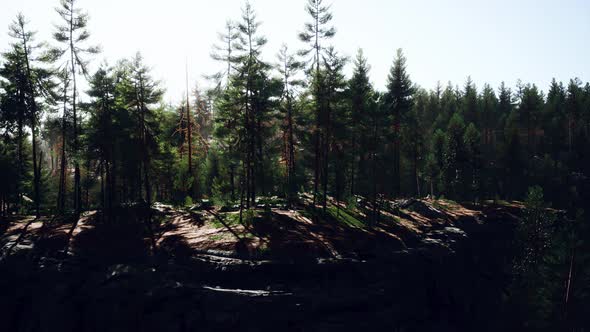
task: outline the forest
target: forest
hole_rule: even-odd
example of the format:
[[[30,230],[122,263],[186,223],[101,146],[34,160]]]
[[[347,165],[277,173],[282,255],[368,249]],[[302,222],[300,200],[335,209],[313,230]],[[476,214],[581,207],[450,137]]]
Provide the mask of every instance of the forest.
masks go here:
[[[389,72],[373,72],[361,48],[353,57],[344,56],[331,41],[338,31],[333,25],[333,7],[321,0],[301,0],[308,18],[297,32],[300,44],[283,46],[271,60],[261,56],[268,40],[254,6],[245,1],[241,16],[220,23],[219,42],[211,47],[211,57],[218,62],[218,73],[206,73],[211,89],[186,80],[186,97],[176,105],[164,102],[165,86],[155,78],[139,52],[132,58],[100,62],[100,40],[95,40],[87,26],[91,16],[73,0],[55,0],[53,40],[38,40],[24,13],[17,16],[7,29],[12,43],[2,46],[0,65],[0,205],[3,265],[26,256],[18,256],[19,241],[26,238],[27,227],[40,221],[41,232],[64,227],[66,252],[58,259],[68,258],[68,247],[89,218],[113,231],[133,218],[141,225],[137,230],[145,236],[146,256],[163,256],[161,208],[209,216],[231,230],[234,224],[252,230],[257,220],[280,210],[307,216],[312,223],[359,223],[358,228],[372,233],[404,217],[405,205],[428,201],[429,211],[442,211],[451,216],[458,211],[509,211],[515,220],[508,233],[494,236],[510,242],[511,253],[500,270],[505,282],[491,318],[507,330],[532,331],[583,331],[590,328],[590,236],[586,205],[590,197],[590,84],[574,77],[565,83],[553,79],[548,87],[520,81],[514,86],[476,86],[469,76],[462,82],[439,83],[433,90],[424,89],[410,77],[412,63],[400,48],[393,53]],[[6,240],[12,226],[26,224],[15,243]],[[387,87],[381,92],[370,83],[373,76],[387,77]],[[356,231],[343,233],[341,243],[355,243]],[[128,241],[105,232],[102,242]],[[467,326],[450,323],[439,330],[461,330]],[[348,78],[344,69],[353,68]]]

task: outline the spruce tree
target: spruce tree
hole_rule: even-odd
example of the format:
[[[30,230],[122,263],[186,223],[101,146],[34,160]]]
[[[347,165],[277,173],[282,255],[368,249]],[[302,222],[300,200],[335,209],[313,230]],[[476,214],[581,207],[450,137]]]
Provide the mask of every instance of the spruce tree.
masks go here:
[[[525,130],[526,143],[529,154],[531,157],[536,151],[536,147],[537,135],[536,131],[544,103],[543,97],[541,93],[534,84],[532,85],[528,84],[523,86],[522,93],[518,107],[518,110],[521,127]]]
[[[464,141],[465,126],[463,118],[459,113],[455,113],[452,117],[448,125],[444,150],[444,184],[450,197],[454,199],[462,198],[464,193],[462,184],[463,184],[466,156]]]
[[[473,123],[477,126],[480,122],[479,116],[477,94],[477,89],[474,83],[470,77],[468,77],[463,90],[461,98],[461,107],[462,115],[466,123]]]
[[[465,186],[467,197],[471,198],[475,203],[481,198],[480,188],[481,190],[481,135],[474,124],[470,123],[466,129],[463,138],[465,149],[465,171],[463,175],[464,177]]]
[[[111,69],[105,66],[101,66],[93,76],[89,80],[90,89],[87,94],[93,99],[88,107],[91,115],[89,122],[89,132],[87,133],[89,145],[89,150],[95,154],[99,164],[101,184],[101,207],[104,215],[111,218],[115,193],[114,182],[115,171],[114,166],[115,147],[114,142],[113,113],[115,109],[116,85],[115,78],[112,73]],[[112,139],[104,139],[107,137]]]
[[[327,206],[328,183],[330,178],[330,163],[333,147],[337,145],[334,139],[334,123],[337,118],[342,118],[338,116],[341,106],[341,102],[344,98],[343,91],[347,85],[342,72],[347,60],[347,58],[341,56],[331,47],[327,49],[323,61],[325,70],[322,74],[322,91],[324,103],[322,107],[324,111],[320,120],[321,127],[325,129],[322,135],[322,167],[320,171],[322,186],[322,208],[325,213]]]
[[[412,104],[413,87],[406,66],[406,58],[401,49],[398,49],[394,62],[389,74],[387,82],[387,92],[385,96],[385,101],[388,110],[389,120],[392,125],[392,139],[393,143],[392,154],[392,185],[390,193],[393,197],[401,196],[401,127],[403,124],[407,113],[411,110]]]
[[[350,129],[351,140],[350,147],[351,151],[350,180],[350,195],[353,196],[358,192],[365,193],[357,188],[358,182],[362,182],[368,175],[363,162],[366,155],[362,148],[367,143],[370,125],[368,117],[368,114],[372,106],[374,90],[369,80],[369,74],[370,68],[364,55],[362,49],[358,49],[354,64],[353,75],[349,82],[349,91],[351,104]],[[360,185],[361,189],[364,186]]]

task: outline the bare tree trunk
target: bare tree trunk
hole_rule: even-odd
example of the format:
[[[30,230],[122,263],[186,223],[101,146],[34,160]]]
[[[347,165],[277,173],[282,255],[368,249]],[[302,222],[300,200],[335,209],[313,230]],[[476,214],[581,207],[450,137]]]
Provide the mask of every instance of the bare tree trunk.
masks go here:
[[[40,175],[39,166],[37,163],[37,143],[36,138],[37,132],[36,123],[38,110],[37,107],[34,84],[32,83],[33,77],[29,60],[29,50],[24,32],[24,26],[23,29],[22,43],[25,57],[25,62],[27,73],[27,83],[29,91],[29,100],[32,108],[31,117],[32,147],[33,159],[33,180],[35,207],[36,217],[40,218],[40,187],[39,189]]]
[[[314,46],[316,54],[316,104],[317,108],[316,117],[315,140],[315,150],[314,173],[314,185],[313,204],[315,209],[317,201],[318,190],[320,161],[321,161],[320,154],[321,154],[320,147],[320,127],[321,129],[320,121],[321,117],[320,86],[320,54],[319,31],[319,13],[314,16],[315,22],[315,44]]]
[[[111,221],[113,204],[114,189],[113,184],[114,181],[112,177],[113,172],[109,169],[113,166],[108,163],[106,163],[104,171],[106,172],[106,184],[105,193],[106,197],[102,198],[107,201],[102,203],[107,205],[105,211],[108,221]],[[101,175],[102,180],[103,175]]]
[[[74,8],[70,8],[69,33],[71,70],[73,86],[72,93],[73,128],[73,141],[74,161],[74,200],[75,214],[79,215],[81,211],[81,193],[80,172],[80,168],[77,154],[79,149],[78,132],[77,104],[76,103],[77,88],[76,75],[76,64],[73,32],[75,23],[74,18]]]
[[[292,107],[291,102],[289,96],[288,99],[288,135],[288,165],[287,169],[288,173],[288,200],[289,206],[294,199],[296,189],[294,185],[295,162],[295,153],[294,140]]]
[[[239,220],[240,224],[244,225],[243,224],[243,218],[244,198],[244,190],[245,180],[244,176],[246,175],[246,168],[244,164],[243,166],[243,170],[242,175],[240,181],[240,201]]]
[[[105,175],[105,164],[103,160],[100,165],[100,190],[101,210],[101,218],[103,222],[107,219],[105,215],[106,213],[106,207],[105,209],[106,201],[105,196],[106,194],[104,177]]]
[[[189,96],[188,79],[188,69],[186,67],[186,102],[187,124],[188,151],[188,170],[189,178],[191,181],[188,186],[189,190],[189,197],[193,197],[195,193],[195,182],[192,178],[193,173],[192,158],[192,129],[191,116]]]
[[[356,134],[353,128],[352,139],[352,146],[353,154],[351,164],[351,178],[350,193],[351,197],[354,197],[355,193],[355,177],[356,175],[355,170],[355,166],[357,154],[356,141]]]
[[[393,178],[393,197],[399,197],[401,193],[401,183],[400,165],[401,161],[400,148],[400,127],[399,116],[395,118],[394,131],[394,162],[393,173],[394,171]]]
[[[564,298],[565,298],[564,307],[564,317],[567,321],[568,310],[570,297],[571,286],[573,277],[573,268],[575,260],[575,248],[572,248],[571,259],[570,258],[569,270],[567,279],[566,284],[566,290]]]
[[[322,182],[323,182],[323,200],[322,205],[324,214],[326,212],[327,204],[327,194],[329,174],[329,157],[331,141],[330,120],[331,122],[330,106],[328,106],[326,114],[325,133],[323,152],[324,156],[323,155],[323,160],[324,166]]]
[[[66,104],[67,102],[67,76],[64,81],[64,90],[63,111],[61,139],[60,177],[59,184],[58,200],[57,209],[59,213],[63,214],[65,211],[65,203],[66,181],[66,162],[67,164],[65,149],[66,151],[66,134],[67,112]]]
[[[231,195],[231,200],[234,201],[235,199],[235,188],[234,177],[235,167],[232,163],[232,165],[230,165],[230,177]]]
[[[33,160],[34,186],[34,191],[35,209],[36,217],[39,218],[40,216],[40,170],[40,166],[37,162],[37,153],[36,130],[36,125],[35,112],[31,117],[32,145]],[[38,161],[41,162],[41,160]]]
[[[418,167],[418,152],[416,147],[414,147],[413,156],[413,176],[415,180],[416,186],[416,193],[417,197],[421,197],[420,186],[420,182],[417,169]]]
[[[85,196],[85,207],[88,211],[90,209],[89,200],[89,193],[91,176],[90,167],[90,159],[87,159],[86,167],[86,171]]]

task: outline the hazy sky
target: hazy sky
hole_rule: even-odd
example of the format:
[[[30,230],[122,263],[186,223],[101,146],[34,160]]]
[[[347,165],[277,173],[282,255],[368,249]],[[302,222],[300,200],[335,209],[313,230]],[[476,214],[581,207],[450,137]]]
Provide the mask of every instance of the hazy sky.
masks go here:
[[[403,48],[408,58],[408,69],[413,81],[428,89],[434,87],[438,81],[462,85],[469,74],[479,87],[486,81],[496,87],[502,80],[513,87],[517,79],[538,84],[545,91],[552,77],[565,81],[575,76],[590,81],[590,0],[489,0],[485,1],[463,0],[420,0],[416,1],[388,0],[327,0],[332,6],[337,34],[332,43],[340,53],[353,57],[358,47],[363,48],[372,67],[371,79],[378,89],[384,88],[388,71],[397,48]],[[222,66],[209,58],[211,47],[216,41],[217,32],[222,30],[226,19],[239,17],[243,0],[171,0],[163,1],[141,0],[80,0],[78,4],[90,13],[91,42],[101,45],[103,52],[92,62],[95,66],[105,59],[112,63],[121,58],[132,56],[139,50],[153,70],[154,76],[162,81],[167,89],[166,101],[181,100],[185,83],[185,59],[188,58],[190,80],[205,83],[201,75],[217,71]],[[286,42],[293,51],[302,47],[296,36],[308,18],[304,10],[305,0],[251,0],[262,24],[260,30],[269,40],[265,50],[265,59],[273,61],[281,44]],[[49,40],[59,16],[53,11],[59,0],[0,0],[0,49],[5,50],[8,44],[7,26],[21,10],[31,22],[31,27],[39,31],[38,39]]]

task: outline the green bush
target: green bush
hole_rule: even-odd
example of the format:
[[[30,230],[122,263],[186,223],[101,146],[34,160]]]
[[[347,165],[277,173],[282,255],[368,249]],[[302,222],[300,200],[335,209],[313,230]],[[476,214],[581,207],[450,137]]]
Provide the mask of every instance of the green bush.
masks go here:
[[[243,223],[245,227],[251,227],[253,224],[254,220],[256,216],[256,213],[254,209],[248,209],[243,212]]]
[[[213,178],[211,190],[212,196],[211,194],[211,199],[214,205],[222,207],[230,205],[231,201],[231,196],[229,192],[230,191],[227,185],[220,177]]]

